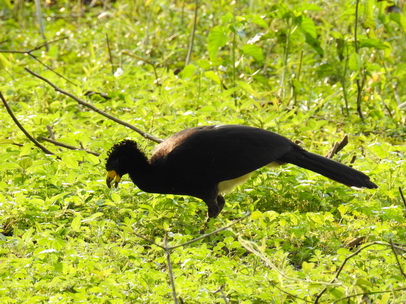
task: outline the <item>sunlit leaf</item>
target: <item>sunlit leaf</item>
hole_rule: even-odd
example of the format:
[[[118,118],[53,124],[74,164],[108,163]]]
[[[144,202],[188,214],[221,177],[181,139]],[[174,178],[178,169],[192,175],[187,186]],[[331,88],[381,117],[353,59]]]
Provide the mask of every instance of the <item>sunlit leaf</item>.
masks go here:
[[[225,28],[219,26],[215,26],[210,32],[208,36],[207,42],[207,46],[210,58],[210,59],[214,59],[217,55],[218,52],[220,48],[226,45],[227,41],[227,37]]]
[[[248,55],[252,56],[256,61],[260,61],[260,62],[264,60],[263,50],[259,47],[255,45],[251,44],[247,44],[242,47],[243,52]]]

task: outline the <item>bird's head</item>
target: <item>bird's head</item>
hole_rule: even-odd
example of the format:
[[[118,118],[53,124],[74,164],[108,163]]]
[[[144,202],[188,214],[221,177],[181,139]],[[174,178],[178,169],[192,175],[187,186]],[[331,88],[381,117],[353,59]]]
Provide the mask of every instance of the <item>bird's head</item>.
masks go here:
[[[109,150],[106,163],[106,167],[107,173],[106,182],[109,189],[113,184],[116,188],[123,175],[129,173],[129,167],[134,154],[138,153],[137,142],[130,140],[124,140],[119,143],[115,145]]]

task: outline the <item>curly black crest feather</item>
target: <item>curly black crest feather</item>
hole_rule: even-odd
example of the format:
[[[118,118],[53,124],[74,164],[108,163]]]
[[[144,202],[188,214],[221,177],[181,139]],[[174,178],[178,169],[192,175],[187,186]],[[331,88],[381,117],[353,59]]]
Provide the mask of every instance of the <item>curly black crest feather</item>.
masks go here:
[[[134,151],[134,149],[139,149],[137,148],[137,144],[135,141],[126,139],[127,140],[122,140],[122,141],[114,145],[107,153],[107,158],[109,158],[115,154],[119,153],[123,153],[126,151]]]

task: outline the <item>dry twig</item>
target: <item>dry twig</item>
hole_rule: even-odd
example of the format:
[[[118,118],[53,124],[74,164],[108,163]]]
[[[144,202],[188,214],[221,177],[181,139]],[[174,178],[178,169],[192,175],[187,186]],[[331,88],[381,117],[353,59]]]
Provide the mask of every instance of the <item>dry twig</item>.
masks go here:
[[[171,250],[188,245],[202,239],[227,229],[246,218],[251,214],[249,213],[244,216],[223,227],[216,230],[210,233],[205,234],[192,240],[178,245],[172,246],[168,246],[168,235],[169,234],[165,233],[164,243],[163,245],[159,244],[152,240],[144,236],[135,233],[136,236],[143,239],[148,242],[164,250],[166,257],[168,266],[168,270],[171,284],[173,297],[174,299],[174,303],[179,303],[176,292],[175,285],[175,280],[173,275],[172,266],[170,258],[170,254]],[[184,301],[180,300],[181,304]]]
[[[172,267],[170,256],[170,248],[168,245],[168,233],[165,234],[164,242],[166,259],[167,259],[167,263],[170,280],[174,302],[176,304],[178,304],[178,301],[176,292],[175,283]]]
[[[402,188],[401,187],[397,188],[399,189],[400,195],[405,208],[405,212],[406,210],[406,200],[403,194]]]
[[[172,246],[169,248],[170,250],[185,246],[198,241],[205,238],[227,229],[251,215],[249,213],[244,216],[235,220],[231,223],[230,224],[216,230],[212,232],[208,233],[196,238],[186,242],[178,245]]]
[[[376,291],[360,293],[347,296],[340,298],[332,302],[332,304],[339,303],[348,303],[345,301],[343,301],[351,298],[359,296],[363,296],[377,294],[388,293],[400,291],[405,291],[406,289],[406,288],[400,288],[396,289],[380,291]],[[363,303],[365,303],[364,301]]]
[[[195,5],[194,16],[193,25],[190,38],[187,54],[185,61],[185,66],[189,65],[190,62],[193,49],[194,42],[196,29],[197,27],[197,19],[198,13],[199,1],[197,0],[195,0]]]
[[[56,141],[57,140],[47,138],[45,137],[39,137],[40,140],[43,140],[53,144],[57,146],[58,146],[72,150],[75,150],[84,151],[95,156],[100,156],[100,154],[95,152],[93,152],[83,148],[74,147],[64,143]]]
[[[348,143],[348,135],[345,135],[343,139],[339,142],[334,144],[331,150],[327,153],[325,157],[330,158],[331,158],[345,147]]]
[[[299,279],[287,276],[284,272],[277,267],[276,266],[271,260],[257,249],[256,250],[257,245],[253,242],[248,241],[243,239],[239,234],[238,236],[237,234],[239,243],[249,252],[253,254],[259,258],[265,265],[271,269],[276,271],[279,275],[288,280],[293,281],[304,282],[309,284],[320,285],[333,286],[338,287],[336,286],[341,286],[341,284],[337,283],[330,282],[314,281]]]
[[[1,91],[0,94],[0,98],[5,106],[7,111],[15,123],[19,128],[27,137],[30,141],[34,143],[34,145],[41,149],[44,153],[54,155],[54,153],[49,150],[38,142],[36,139],[31,136],[19,122],[12,111],[4,97]]]
[[[55,140],[55,137],[51,126],[49,125],[46,126],[46,127],[48,131],[49,135],[52,140]]]
[[[290,296],[291,297],[292,297],[301,301],[309,303],[313,303],[312,302],[306,299],[301,298],[280,288],[280,287],[276,285],[278,284],[274,284],[273,287],[274,287],[280,291]],[[273,283],[272,281],[268,279],[269,282],[272,283]]]
[[[111,72],[113,76],[114,74],[114,66],[112,52],[111,50],[109,38],[107,32],[106,35],[106,41],[108,50],[109,58],[111,66]]]
[[[357,255],[362,251],[367,248],[374,245],[379,245],[390,246],[391,248],[395,248],[399,250],[406,251],[405,249],[395,245],[387,243],[377,241],[366,244],[362,247],[361,247],[353,253],[345,258],[341,265],[338,269],[335,275],[331,281],[329,282],[332,283],[337,279],[344,268],[344,267],[349,260]],[[319,302],[319,301],[322,295],[327,291],[327,287],[325,287],[316,297],[314,304],[320,303]]]
[[[47,47],[49,44],[57,42],[61,40],[68,39],[68,37],[61,37],[54,40],[49,41],[42,44],[31,49],[25,51],[5,50],[0,50],[0,53],[24,54],[28,55],[39,63],[47,69],[68,82],[76,86],[77,86],[77,84],[68,79],[59,73],[57,72],[49,66],[44,63],[40,60],[32,53],[44,47]]]
[[[60,93],[69,97],[74,100],[78,103],[94,111],[99,114],[124,126],[138,133],[145,138],[149,139],[158,143],[162,142],[162,140],[149,134],[134,126],[115,117],[97,108],[91,104],[79,98],[68,92],[61,89],[54,84],[50,81],[42,76],[34,72],[27,68],[24,69],[34,76],[42,80],[50,85],[56,91]]]
[[[403,269],[400,263],[397,252],[392,241],[390,243],[392,251],[394,255],[399,269],[402,276],[406,279],[406,274]]]
[[[154,72],[155,80],[154,82],[158,87],[162,85],[160,82],[157,71],[156,66],[154,63],[146,59],[133,54],[128,52],[129,51],[122,51],[121,53],[124,55],[126,55],[136,59],[144,62],[147,64],[152,66]]]

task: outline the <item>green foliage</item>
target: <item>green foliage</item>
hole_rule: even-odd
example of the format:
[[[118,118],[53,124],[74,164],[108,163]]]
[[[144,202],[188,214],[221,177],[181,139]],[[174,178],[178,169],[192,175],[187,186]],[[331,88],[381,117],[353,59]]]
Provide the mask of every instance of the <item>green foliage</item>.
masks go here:
[[[349,145],[334,158],[348,165],[356,157],[353,166],[368,174],[381,187],[375,191],[356,191],[294,166],[261,169],[245,184],[228,196],[225,209],[216,220],[209,223],[206,233],[221,228],[250,211],[252,215],[227,229],[171,250],[170,256],[177,295],[186,303],[286,303],[314,302],[319,294],[319,303],[405,303],[405,251],[389,246],[406,247],[405,207],[399,189],[404,193],[406,138],[404,105],[406,93],[405,38],[406,24],[404,12],[388,12],[389,2],[368,0],[359,3],[359,14],[356,20],[353,2],[336,0],[312,3],[257,1],[208,1],[200,3],[191,64],[183,66],[193,23],[194,1],[104,1],[104,6],[87,6],[76,1],[62,1],[43,8],[46,38],[53,43],[26,54],[17,51],[29,51],[44,43],[38,29],[34,2],[0,1],[0,89],[18,120],[36,138],[53,136],[59,142],[96,152],[101,156],[55,146],[39,140],[56,155],[46,155],[29,141],[2,107],[0,113],[0,303],[170,303],[173,299],[164,247],[166,234],[169,246],[184,244],[201,235],[206,209],[201,201],[188,197],[148,194],[136,189],[126,176],[119,189],[111,190],[104,185],[104,161],[109,148],[122,138],[135,138],[149,155],[155,145],[128,129],[80,105],[25,71],[26,66],[66,91],[85,100],[94,106],[161,139],[187,127],[215,123],[246,124],[276,131],[296,141],[311,151],[323,154],[346,134],[350,134]],[[360,93],[363,119],[359,116],[356,99]],[[355,21],[359,27],[355,38]]]

